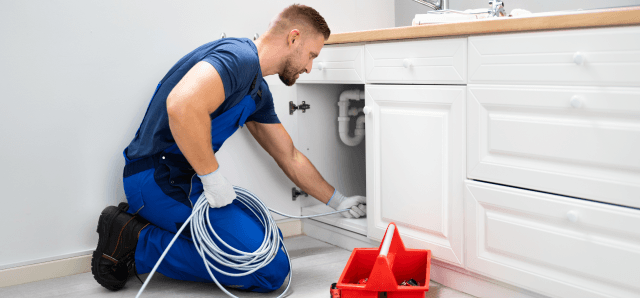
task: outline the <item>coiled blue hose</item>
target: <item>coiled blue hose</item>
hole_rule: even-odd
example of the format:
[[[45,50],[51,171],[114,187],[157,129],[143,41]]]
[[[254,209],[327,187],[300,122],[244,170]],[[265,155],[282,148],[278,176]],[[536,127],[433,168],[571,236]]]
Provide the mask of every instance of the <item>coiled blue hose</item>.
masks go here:
[[[213,229],[209,220],[209,205],[204,194],[199,197],[190,216],[178,231],[163,253],[143,284],[136,297],[140,297],[161,262],[175,241],[187,225],[191,222],[190,228],[192,237],[197,250],[201,256],[210,275],[213,280],[221,290],[231,297],[239,298],[226,290],[216,279],[210,268],[222,274],[229,276],[246,276],[268,265],[275,257],[281,244],[289,260],[289,279],[286,289],[278,298],[283,297],[288,292],[292,279],[292,267],[288,252],[282,241],[276,222],[271,216],[270,211],[286,217],[299,219],[323,216],[349,211],[349,209],[314,215],[304,216],[294,216],[285,214],[269,208],[254,194],[243,188],[234,186],[237,195],[236,199],[248,208],[258,218],[265,228],[265,236],[260,247],[253,252],[246,252],[233,248],[222,240]],[[208,256],[218,264],[240,271],[242,273],[229,273],[218,268],[204,256]],[[208,231],[212,233],[220,243],[237,254],[226,254],[211,238]]]

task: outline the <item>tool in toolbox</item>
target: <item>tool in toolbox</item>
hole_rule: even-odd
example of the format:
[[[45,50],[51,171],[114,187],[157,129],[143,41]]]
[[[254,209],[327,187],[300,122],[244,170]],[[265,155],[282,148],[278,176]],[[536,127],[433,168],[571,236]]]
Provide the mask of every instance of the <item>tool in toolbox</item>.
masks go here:
[[[431,251],[423,249],[406,249],[401,239],[397,226],[393,222],[388,225],[383,241],[378,249],[372,248],[355,248],[338,282],[331,287],[332,298],[377,298],[381,295],[388,298],[423,298],[429,287]]]

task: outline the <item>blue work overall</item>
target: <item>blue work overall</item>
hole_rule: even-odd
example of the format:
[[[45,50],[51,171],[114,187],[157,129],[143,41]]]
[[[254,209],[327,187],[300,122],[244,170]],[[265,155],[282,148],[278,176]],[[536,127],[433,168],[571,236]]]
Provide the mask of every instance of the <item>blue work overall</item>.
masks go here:
[[[124,176],[124,187],[129,206],[129,213],[137,213],[154,224],[141,231],[135,253],[135,263],[139,274],[150,272],[178,230],[191,214],[193,207],[203,191],[202,183],[175,143],[174,145],[159,153],[149,157],[132,160],[128,159],[125,148],[124,156],[126,161]],[[252,252],[259,248],[264,238],[264,228],[257,218],[235,199],[231,205],[210,209],[210,221],[217,234],[228,244],[242,251]],[[202,282],[213,282],[191,238],[189,227],[186,227],[163,260],[157,271],[166,276],[175,279]],[[280,288],[289,272],[289,261],[282,248],[275,259],[268,265],[250,275],[242,277],[230,277],[212,270],[217,280],[225,286],[254,292],[269,292]],[[217,151],[222,145],[246,120],[256,110],[256,104],[250,95],[246,95],[239,103],[211,121],[211,131],[213,150]],[[214,263],[220,269],[227,272],[238,273],[236,270]],[[222,245],[218,243],[228,253],[232,253]]]

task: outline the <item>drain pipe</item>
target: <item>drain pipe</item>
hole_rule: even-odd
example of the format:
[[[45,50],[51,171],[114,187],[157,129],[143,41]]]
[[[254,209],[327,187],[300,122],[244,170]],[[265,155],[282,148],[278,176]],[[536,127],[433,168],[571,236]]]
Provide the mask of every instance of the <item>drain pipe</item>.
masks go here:
[[[338,103],[339,109],[339,115],[338,119],[339,123],[339,134],[342,141],[349,146],[358,146],[364,137],[365,133],[364,125],[365,121],[364,115],[358,117],[356,123],[356,128],[353,137],[348,136],[350,116],[348,115],[356,116],[363,109],[357,109],[353,108],[349,110],[349,100],[363,100],[365,96],[364,92],[356,89],[357,90],[346,90],[342,92]]]

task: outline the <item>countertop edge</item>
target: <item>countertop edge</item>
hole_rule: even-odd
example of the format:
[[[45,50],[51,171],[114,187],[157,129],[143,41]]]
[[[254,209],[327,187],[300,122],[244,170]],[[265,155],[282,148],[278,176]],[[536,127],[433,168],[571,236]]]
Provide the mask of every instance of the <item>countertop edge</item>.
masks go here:
[[[421,38],[487,34],[550,30],[635,25],[640,23],[640,6],[621,8],[596,10],[564,15],[558,15],[550,16],[502,18],[477,20],[477,21],[442,24],[437,24],[391,28],[352,32],[332,34],[324,45],[409,39]]]

